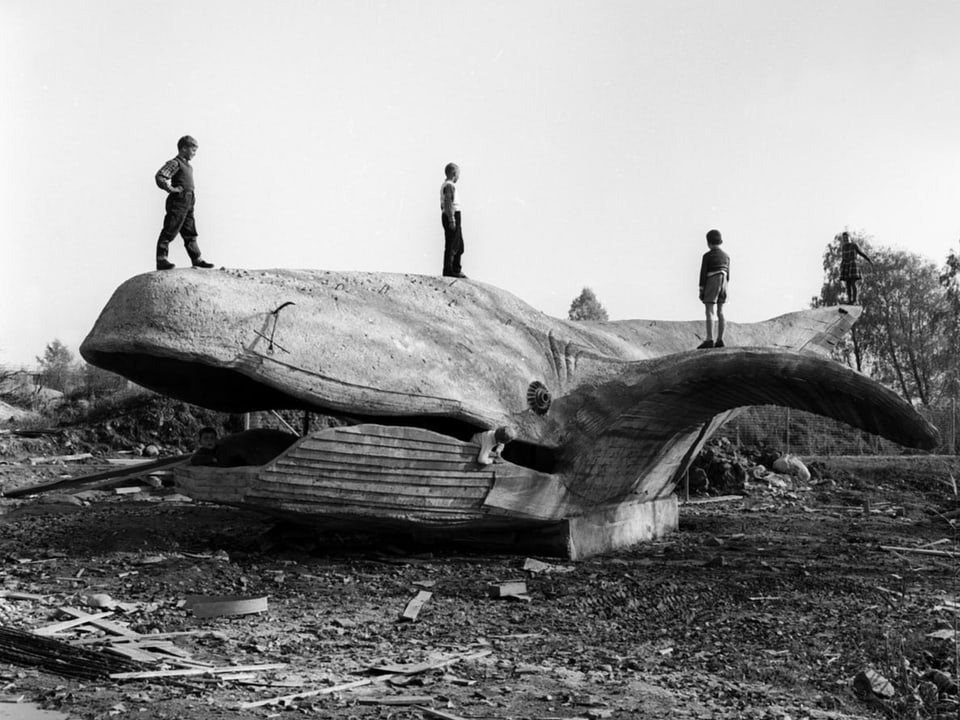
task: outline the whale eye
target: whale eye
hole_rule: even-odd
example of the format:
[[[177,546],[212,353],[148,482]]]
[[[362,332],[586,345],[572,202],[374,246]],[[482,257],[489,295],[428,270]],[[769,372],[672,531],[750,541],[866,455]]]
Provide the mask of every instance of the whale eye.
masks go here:
[[[551,404],[552,400],[550,392],[544,384],[538,381],[533,381],[529,386],[527,390],[527,398],[528,404],[537,414],[542,415],[546,414]]]

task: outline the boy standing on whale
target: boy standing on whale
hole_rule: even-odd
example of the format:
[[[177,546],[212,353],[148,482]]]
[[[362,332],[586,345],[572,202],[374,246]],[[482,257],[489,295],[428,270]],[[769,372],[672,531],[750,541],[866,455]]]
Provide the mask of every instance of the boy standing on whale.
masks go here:
[[[729,281],[730,267],[730,257],[719,247],[723,243],[720,231],[712,229],[706,235],[709,251],[702,256],[699,280],[699,296],[705,307],[706,338],[697,349],[724,347],[723,336],[725,328],[725,321],[723,313],[723,305],[726,300],[726,287]],[[716,308],[717,323],[715,341],[714,338],[714,308]]]
[[[197,241],[197,233],[194,216],[195,190],[191,160],[197,152],[198,144],[194,138],[188,135],[180,138],[178,142],[178,155],[166,163],[154,176],[157,186],[168,193],[165,205],[165,214],[162,230],[157,241],[156,256],[156,270],[169,270],[176,266],[167,260],[169,243],[180,233],[193,267],[200,268],[212,268],[213,264],[203,260]]]
[[[456,183],[460,176],[460,168],[454,163],[448,163],[445,168],[445,178],[441,187],[441,221],[444,232],[444,241],[443,276],[450,277],[465,278],[461,266],[461,257],[464,252],[464,244],[462,230],[462,221]]]

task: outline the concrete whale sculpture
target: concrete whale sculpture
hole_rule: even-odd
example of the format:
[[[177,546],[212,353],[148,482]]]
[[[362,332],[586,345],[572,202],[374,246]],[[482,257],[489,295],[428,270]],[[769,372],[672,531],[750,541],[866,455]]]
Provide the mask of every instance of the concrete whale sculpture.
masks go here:
[[[181,468],[177,482],[187,494],[328,527],[404,529],[428,536],[508,535],[524,547],[581,558],[654,537],[677,527],[676,484],[703,443],[739,407],[764,404],[787,406],[828,416],[910,447],[931,448],[938,442],[938,431],[892,391],[827,357],[830,349],[857,319],[859,307],[832,307],[795,313],[754,324],[728,324],[729,348],[694,351],[702,323],[649,321],[571,322],[546,316],[505,291],[476,281],[404,274],[317,271],[225,269],[211,272],[171,271],[134,276],[116,290],[80,349],[84,359],[159,392],[198,405],[229,412],[292,408],[343,416],[351,424],[308,433],[268,463],[249,468]],[[513,426],[519,435],[493,466],[477,465],[474,433],[504,425]]]

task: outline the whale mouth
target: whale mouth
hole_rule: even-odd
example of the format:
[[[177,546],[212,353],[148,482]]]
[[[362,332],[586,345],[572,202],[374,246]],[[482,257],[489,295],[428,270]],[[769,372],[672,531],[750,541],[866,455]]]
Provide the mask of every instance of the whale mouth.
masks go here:
[[[374,424],[417,428],[434,432],[467,442],[474,434],[489,429],[467,418],[447,415],[413,414],[385,414],[366,413],[361,410],[336,408],[286,392],[272,385],[259,381],[236,369],[212,365],[199,359],[192,360],[131,352],[109,352],[84,348],[83,355],[88,362],[120,375],[145,388],[182,401],[221,412],[237,414],[273,410],[299,410],[330,416],[347,425]],[[541,472],[551,473],[556,470],[558,449],[518,440],[507,445],[502,455],[509,462]]]

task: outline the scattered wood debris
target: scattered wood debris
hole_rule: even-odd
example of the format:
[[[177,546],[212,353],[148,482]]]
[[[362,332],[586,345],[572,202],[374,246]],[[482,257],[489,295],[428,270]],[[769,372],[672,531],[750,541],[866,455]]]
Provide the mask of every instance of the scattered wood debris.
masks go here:
[[[129,670],[137,666],[131,660],[93,650],[76,647],[60,640],[12,628],[0,627],[0,661],[19,665],[34,666],[58,675],[86,679],[100,679],[108,677],[112,673]]]
[[[415,597],[409,601],[402,613],[400,615],[400,620],[413,622],[417,620],[420,613],[425,605],[432,598],[432,592],[423,590],[425,591],[419,591]]]
[[[439,720],[468,720],[462,716],[447,712],[433,709],[428,707],[418,706],[416,709],[424,713],[425,717],[436,718]]]
[[[128,628],[106,619],[86,613],[76,608],[70,607],[60,607],[59,611],[75,620],[88,624],[115,635],[128,638],[135,637],[139,637],[139,634],[133,631]]]
[[[25,600],[42,601],[46,600],[46,596],[34,594],[15,591],[0,590],[0,598],[12,600]]]
[[[283,663],[271,663],[265,664],[212,667],[183,668],[174,670],[142,671],[115,673],[109,675],[110,679],[119,680],[129,680],[192,676],[194,675],[256,672],[281,669],[287,666]]]
[[[358,698],[358,704],[364,704],[398,706],[421,705],[432,703],[434,699],[432,696],[414,695],[388,695],[386,696],[368,696]]]
[[[72,462],[92,459],[93,455],[88,452],[83,453],[52,456],[41,456],[28,458],[31,465],[56,463],[61,462]]]
[[[511,581],[489,584],[488,591],[491,598],[511,598],[526,601],[530,601],[531,599],[527,592],[527,586],[525,581]]]
[[[90,485],[106,480],[111,480],[143,474],[144,470],[153,470],[161,468],[169,468],[188,462],[192,455],[178,455],[131,467],[127,466],[112,470],[90,474],[74,478],[69,478],[49,483],[25,487],[4,492],[4,496],[10,498],[18,498],[40,493],[44,493],[54,490]]]
[[[492,650],[487,649],[476,652],[461,654],[435,661],[406,666],[391,666],[408,668],[402,671],[394,671],[374,677],[365,678],[329,687],[251,702],[242,703],[238,708],[242,710],[276,704],[287,704],[293,701],[321,695],[333,694],[376,683],[386,682],[392,679],[405,675],[424,672],[430,670],[444,668],[457,663],[479,659],[491,654]]]
[[[943,557],[955,558],[960,557],[960,552],[955,552],[934,550],[923,547],[910,547],[888,546],[880,545],[881,550],[897,553],[909,553]]]
[[[84,614],[80,617],[75,616],[68,620],[49,625],[34,629],[32,632],[35,635],[48,637],[69,629],[107,617],[114,613],[111,611],[106,611],[93,615]]]
[[[572,572],[576,569],[572,566],[567,566],[547,563],[531,558],[526,558],[521,569],[532,574],[547,573],[567,573]]]

